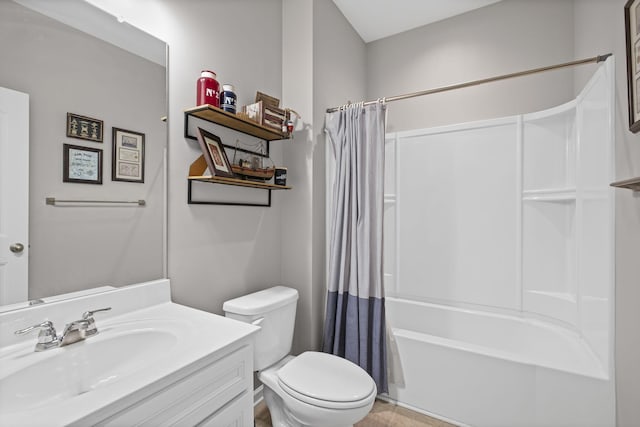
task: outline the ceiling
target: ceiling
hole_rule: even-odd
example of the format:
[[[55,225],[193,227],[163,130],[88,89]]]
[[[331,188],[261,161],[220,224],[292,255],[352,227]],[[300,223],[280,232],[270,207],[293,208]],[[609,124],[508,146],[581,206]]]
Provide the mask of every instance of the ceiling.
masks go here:
[[[66,1],[36,0],[13,0],[21,5],[62,23],[100,39],[160,65],[166,68],[166,43],[128,24],[101,6],[108,1],[106,0]],[[115,3],[115,0],[108,0],[111,4]]]
[[[342,13],[365,42],[369,42],[396,34],[450,17],[500,1],[501,0],[333,0]]]

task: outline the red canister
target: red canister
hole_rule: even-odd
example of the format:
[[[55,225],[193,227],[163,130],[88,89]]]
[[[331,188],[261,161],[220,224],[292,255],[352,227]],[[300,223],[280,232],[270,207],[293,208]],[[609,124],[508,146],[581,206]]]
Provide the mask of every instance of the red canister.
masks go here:
[[[212,105],[216,107],[220,107],[220,101],[219,97],[220,93],[220,88],[219,83],[216,79],[216,75],[214,72],[207,70],[203,70],[200,77],[197,82],[197,101],[196,105],[198,106],[206,104]]]

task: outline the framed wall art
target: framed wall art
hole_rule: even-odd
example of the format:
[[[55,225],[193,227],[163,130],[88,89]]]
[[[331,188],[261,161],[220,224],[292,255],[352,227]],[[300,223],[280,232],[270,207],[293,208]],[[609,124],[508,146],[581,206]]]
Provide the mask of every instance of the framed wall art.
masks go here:
[[[204,157],[210,172],[213,176],[233,177],[234,174],[227,156],[220,138],[217,136],[198,127],[197,137]]]
[[[97,184],[102,184],[102,149],[64,144],[63,147],[63,182],[74,183]]]
[[[632,132],[637,133],[640,129],[640,0],[629,0],[624,7],[626,39],[626,49],[628,85],[629,128]]]
[[[103,142],[103,121],[71,113],[67,113],[67,128],[66,133],[67,137],[82,139],[95,142]]]
[[[126,130],[114,127],[112,131],[113,142],[112,159],[112,181],[119,181],[144,183],[144,159],[145,153],[144,149],[145,143],[145,135],[142,133]]]

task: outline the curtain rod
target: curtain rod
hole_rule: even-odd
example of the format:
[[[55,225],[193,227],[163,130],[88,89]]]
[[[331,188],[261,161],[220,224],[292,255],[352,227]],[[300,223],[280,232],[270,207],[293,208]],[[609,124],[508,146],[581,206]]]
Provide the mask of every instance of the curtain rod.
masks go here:
[[[396,101],[416,97],[458,89],[487,83],[517,77],[563,68],[590,63],[597,63],[605,61],[612,53],[606,54],[580,60],[533,69],[502,75],[484,79],[476,80],[458,84],[447,86],[406,94],[383,98],[387,102]],[[342,107],[333,107],[326,110],[327,113],[338,111]],[[380,99],[373,101],[366,101],[363,105],[369,105],[380,101]],[[347,105],[352,103],[350,101]]]

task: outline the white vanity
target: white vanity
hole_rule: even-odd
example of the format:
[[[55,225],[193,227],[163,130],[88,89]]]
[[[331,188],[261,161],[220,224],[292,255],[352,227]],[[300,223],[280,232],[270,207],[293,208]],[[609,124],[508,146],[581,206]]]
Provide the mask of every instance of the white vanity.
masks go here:
[[[183,306],[171,302],[169,280],[159,280],[8,312],[0,313],[0,424],[10,426],[88,426],[159,426],[182,425],[225,426],[253,426],[253,334],[259,329],[255,326]],[[81,319],[84,312],[108,307],[112,310],[94,314],[99,334],[69,345],[36,352],[38,332],[17,336],[14,331],[50,320],[60,333],[66,324]]]

